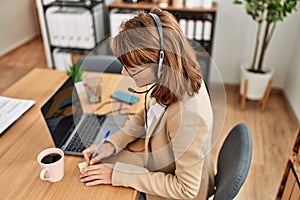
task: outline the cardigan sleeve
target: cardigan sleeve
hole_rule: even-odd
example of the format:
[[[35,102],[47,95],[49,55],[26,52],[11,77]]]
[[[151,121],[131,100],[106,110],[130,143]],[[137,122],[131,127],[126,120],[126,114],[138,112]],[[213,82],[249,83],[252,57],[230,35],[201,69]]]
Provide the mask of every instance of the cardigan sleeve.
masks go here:
[[[176,114],[170,118],[167,127],[172,145],[172,149],[175,160],[175,164],[176,168],[174,173],[154,172],[150,172],[145,168],[123,163],[116,163],[112,176],[112,184],[116,186],[124,186],[131,187],[142,192],[167,198],[178,199],[191,199],[196,197],[200,187],[203,164],[205,159],[201,151],[205,138],[209,131],[210,122],[201,117],[196,112],[189,111],[182,114]]]

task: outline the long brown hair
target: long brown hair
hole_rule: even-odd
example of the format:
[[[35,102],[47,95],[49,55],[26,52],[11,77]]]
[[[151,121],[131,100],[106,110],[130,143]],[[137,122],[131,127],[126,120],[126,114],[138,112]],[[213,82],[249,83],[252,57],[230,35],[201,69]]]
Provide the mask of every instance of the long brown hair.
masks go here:
[[[167,11],[163,11],[157,8],[153,8],[150,12],[155,14],[160,18],[163,29],[163,35],[164,51],[165,55],[163,63],[163,72],[161,78],[158,82],[157,86],[152,91],[151,96],[156,98],[156,100],[159,104],[167,106],[179,100],[182,100],[184,95],[192,96],[199,91],[202,81],[202,76],[200,71],[200,67],[197,61],[195,52],[187,40],[174,16]],[[156,25],[154,21],[150,15],[142,11],[137,11],[134,18],[124,22],[121,24],[120,31],[111,41],[111,48],[114,55],[125,65],[132,68],[139,66],[143,66],[155,63],[155,70],[157,70],[158,63],[159,42],[159,37]]]

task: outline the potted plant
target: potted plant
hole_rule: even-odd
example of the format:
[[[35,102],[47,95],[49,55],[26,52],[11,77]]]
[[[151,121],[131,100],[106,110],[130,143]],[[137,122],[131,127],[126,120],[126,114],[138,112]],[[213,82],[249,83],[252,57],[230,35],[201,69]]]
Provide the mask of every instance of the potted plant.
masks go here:
[[[265,99],[268,94],[267,87],[271,88],[271,81],[273,74],[273,70],[269,68],[270,69],[264,69],[264,61],[265,55],[273,35],[277,22],[282,21],[290,14],[296,10],[297,0],[233,0],[233,4],[244,4],[246,12],[257,24],[256,39],[253,56],[250,66],[241,66],[242,74],[241,81],[240,94],[246,98],[253,100],[261,100]]]
[[[82,67],[81,66],[77,64],[72,64],[74,65],[70,66],[69,70],[67,70],[67,75],[71,76],[70,75],[73,77],[74,82],[78,82],[82,80],[82,75],[84,71]]]

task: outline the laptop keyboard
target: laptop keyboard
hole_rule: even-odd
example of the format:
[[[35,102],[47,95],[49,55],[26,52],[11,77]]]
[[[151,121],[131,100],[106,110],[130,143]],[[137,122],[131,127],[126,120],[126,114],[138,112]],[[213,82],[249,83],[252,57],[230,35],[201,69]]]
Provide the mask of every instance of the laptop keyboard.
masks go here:
[[[100,128],[103,123],[105,119],[105,116],[87,115],[86,115],[77,131],[68,145],[66,149],[66,151],[77,152],[81,152],[86,148],[90,146],[94,141],[96,137],[99,132]]]

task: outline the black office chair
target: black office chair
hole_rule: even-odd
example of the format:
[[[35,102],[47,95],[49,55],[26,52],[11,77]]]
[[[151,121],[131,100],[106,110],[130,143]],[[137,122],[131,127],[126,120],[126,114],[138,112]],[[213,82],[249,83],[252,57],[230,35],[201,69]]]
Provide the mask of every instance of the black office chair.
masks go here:
[[[238,193],[246,178],[248,174],[252,157],[252,142],[250,130],[246,124],[240,123],[233,128],[228,135],[225,140],[222,146],[218,156],[217,167],[217,173],[215,177],[215,189],[214,200],[232,200]]]
[[[121,74],[121,73],[123,66],[122,64],[115,56],[111,55],[96,55],[94,56],[89,56],[81,58],[78,60],[77,64],[81,66],[84,71],[98,72],[113,73]]]

